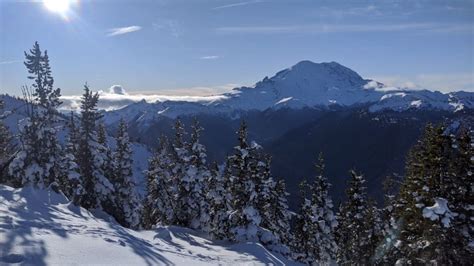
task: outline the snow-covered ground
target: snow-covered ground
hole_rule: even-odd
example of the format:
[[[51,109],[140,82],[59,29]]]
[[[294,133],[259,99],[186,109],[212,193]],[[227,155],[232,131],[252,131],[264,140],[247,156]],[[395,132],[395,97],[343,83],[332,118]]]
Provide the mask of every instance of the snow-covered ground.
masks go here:
[[[222,265],[251,265],[268,264],[280,265],[293,263],[276,254],[271,253],[259,244],[253,243],[232,244],[225,242],[212,242],[193,230],[176,227],[164,227],[148,231],[134,231],[122,227],[103,214],[92,215],[89,211],[70,204],[65,197],[50,190],[41,190],[30,187],[16,189],[6,186],[0,185],[0,265],[14,263],[21,265],[178,265],[199,265],[203,264]]]

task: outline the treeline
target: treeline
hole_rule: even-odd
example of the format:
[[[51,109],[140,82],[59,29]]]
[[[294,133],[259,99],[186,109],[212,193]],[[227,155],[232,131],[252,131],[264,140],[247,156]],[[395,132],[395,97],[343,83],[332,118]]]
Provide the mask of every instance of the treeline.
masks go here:
[[[410,152],[406,162],[406,176],[400,180],[388,179],[384,206],[380,208],[367,195],[364,176],[351,170],[345,201],[336,210],[328,193],[330,185],[324,171],[324,161],[321,154],[316,161],[314,177],[301,183],[300,188],[301,206],[296,214],[288,209],[285,181],[273,177],[270,170],[271,159],[257,143],[247,140],[247,125],[243,121],[236,137],[238,144],[222,164],[206,162],[206,148],[200,142],[201,126],[195,120],[188,134],[180,120],[176,120],[173,137],[160,136],[159,146],[149,161],[149,167],[145,174],[146,182],[146,196],[142,200],[137,193],[132,171],[132,152],[125,122],[121,121],[113,146],[109,144],[97,105],[99,96],[86,85],[82,99],[79,117],[71,115],[68,124],[68,135],[63,145],[58,141],[59,123],[57,113],[60,91],[54,88],[47,54],[36,45],[26,55],[25,64],[33,81],[31,98],[25,89],[25,97],[30,103],[29,117],[20,123],[19,145],[13,149],[7,130],[0,123],[0,159],[2,163],[2,182],[16,186],[34,185],[41,188],[50,187],[65,194],[73,202],[88,209],[100,209],[108,213],[124,226],[136,229],[151,229],[158,225],[177,225],[206,232],[211,238],[235,241],[256,241],[295,260],[308,264],[328,264],[334,262],[344,265],[378,264],[383,265],[472,265],[473,257],[474,204],[473,181],[474,146],[471,130],[462,129],[454,136],[446,127],[428,125],[423,136]]]

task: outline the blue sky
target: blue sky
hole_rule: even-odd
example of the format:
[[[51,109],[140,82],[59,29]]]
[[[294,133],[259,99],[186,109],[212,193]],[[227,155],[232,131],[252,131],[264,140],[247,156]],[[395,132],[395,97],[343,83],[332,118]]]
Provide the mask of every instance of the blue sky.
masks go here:
[[[311,60],[315,62],[336,61],[356,71],[365,78],[372,78],[391,85],[447,90],[474,90],[474,1],[362,1],[242,0],[149,0],[82,0],[72,4],[68,13],[63,15],[49,11],[41,1],[22,1],[0,0],[0,88],[2,93],[19,94],[20,87],[28,82],[23,64],[23,51],[29,49],[36,40],[50,55],[56,86],[60,87],[65,95],[79,94],[86,80],[94,90],[104,90],[115,84],[121,84],[129,93],[208,94],[226,90],[236,85],[251,85],[265,76],[269,76],[302,60]]]

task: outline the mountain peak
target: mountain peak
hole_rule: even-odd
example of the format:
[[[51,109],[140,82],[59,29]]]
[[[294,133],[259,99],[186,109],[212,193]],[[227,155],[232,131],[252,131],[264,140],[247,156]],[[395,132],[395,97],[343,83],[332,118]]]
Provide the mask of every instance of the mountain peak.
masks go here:
[[[356,72],[349,68],[340,64],[340,63],[334,61],[317,63],[307,60],[303,60],[286,70],[291,71],[306,73],[315,75],[319,73],[323,74],[327,74],[331,76],[335,75],[340,76],[346,76],[362,80],[362,78]]]
[[[287,82],[304,80],[312,87],[334,87],[346,88],[350,87],[353,88],[362,86],[367,82],[361,76],[351,69],[333,61],[329,62],[316,63],[308,60],[303,60],[292,66],[275,74],[271,79],[276,82],[286,80]]]

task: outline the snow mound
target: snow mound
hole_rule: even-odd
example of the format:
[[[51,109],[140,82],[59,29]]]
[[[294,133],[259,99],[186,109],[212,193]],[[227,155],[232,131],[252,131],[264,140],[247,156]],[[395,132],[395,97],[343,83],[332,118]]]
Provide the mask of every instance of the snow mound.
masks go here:
[[[50,190],[40,190],[30,187],[16,189],[6,186],[0,185],[0,265],[14,263],[29,265],[169,265],[245,264],[278,265],[292,264],[280,256],[272,253],[259,244],[251,243],[230,244],[226,242],[214,242],[206,239],[196,231],[178,227],[162,227],[148,231],[136,231],[124,228],[119,225],[107,215],[98,213],[93,214],[85,209],[73,205],[62,195]]]

